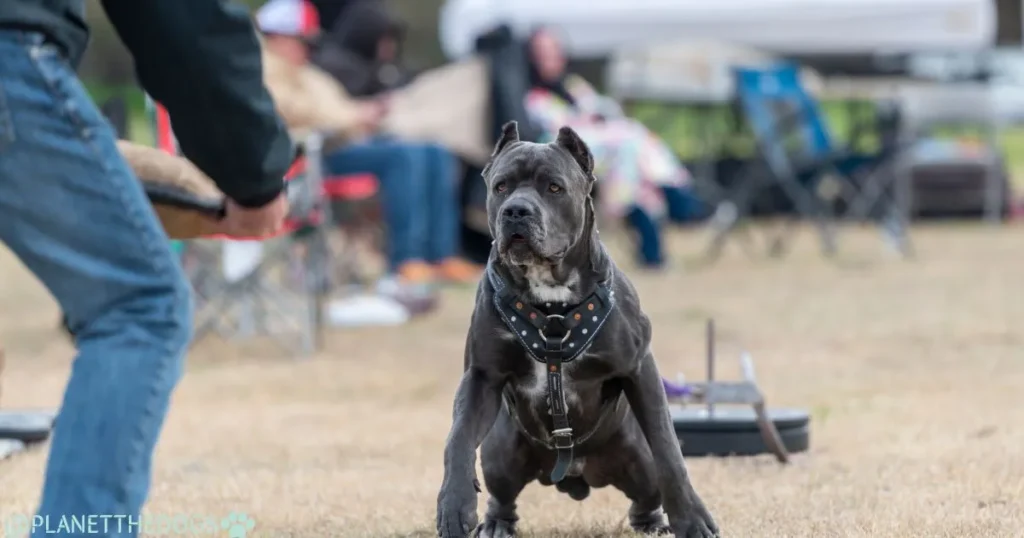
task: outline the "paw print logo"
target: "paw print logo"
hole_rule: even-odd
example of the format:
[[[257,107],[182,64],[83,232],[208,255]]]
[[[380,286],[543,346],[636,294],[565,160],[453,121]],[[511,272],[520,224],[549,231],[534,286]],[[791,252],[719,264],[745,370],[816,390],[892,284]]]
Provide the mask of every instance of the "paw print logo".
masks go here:
[[[232,513],[221,520],[221,527],[228,532],[228,538],[245,538],[248,534],[255,526],[255,521],[245,513]]]

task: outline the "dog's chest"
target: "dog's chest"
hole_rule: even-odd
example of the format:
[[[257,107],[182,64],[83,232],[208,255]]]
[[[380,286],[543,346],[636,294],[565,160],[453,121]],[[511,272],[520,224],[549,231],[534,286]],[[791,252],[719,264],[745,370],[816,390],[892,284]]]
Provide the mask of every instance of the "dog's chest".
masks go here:
[[[529,376],[525,376],[517,380],[513,385],[518,398],[522,398],[530,402],[530,406],[535,409],[547,409],[548,387],[548,373],[546,364],[532,359],[532,370]],[[571,372],[575,369],[575,362],[563,365],[562,372],[562,391],[568,405],[574,405],[578,400]]]
[[[509,383],[518,401],[531,407],[538,416],[546,416],[548,407],[549,387],[549,368],[546,362],[536,359],[522,347],[515,335],[503,328],[498,330],[499,339],[508,346],[509,360],[516,365],[510,367],[515,371]],[[610,371],[605,353],[588,349],[568,362],[563,362],[560,375],[562,392],[567,406],[581,412],[589,406],[591,394],[599,387]]]
[[[550,306],[551,303],[560,303],[565,304],[574,299],[571,287],[579,281],[579,275],[574,270],[566,281],[559,283],[552,274],[550,269],[537,266],[532,266],[527,269],[526,274],[530,294],[539,301],[546,303]]]

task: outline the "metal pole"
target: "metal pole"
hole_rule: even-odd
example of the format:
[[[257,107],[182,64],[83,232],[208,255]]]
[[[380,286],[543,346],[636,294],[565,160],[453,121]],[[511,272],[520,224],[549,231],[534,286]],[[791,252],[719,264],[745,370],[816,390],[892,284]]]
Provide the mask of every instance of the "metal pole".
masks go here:
[[[707,322],[706,336],[707,352],[706,362],[707,370],[707,381],[709,385],[714,382],[714,356],[715,350],[714,346],[715,342],[715,329],[713,319],[709,318]],[[714,415],[714,404],[709,401],[706,404],[709,417]]]

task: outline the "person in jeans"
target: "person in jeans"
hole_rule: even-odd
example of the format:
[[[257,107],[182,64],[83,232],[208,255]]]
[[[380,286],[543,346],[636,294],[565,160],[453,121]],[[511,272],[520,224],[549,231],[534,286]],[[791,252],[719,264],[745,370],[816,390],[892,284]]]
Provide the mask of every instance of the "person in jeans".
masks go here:
[[[458,199],[456,168],[458,161],[448,152],[433,144],[409,144],[389,139],[376,139],[368,142],[351,144],[329,154],[325,160],[325,168],[333,175],[352,174],[369,171],[377,176],[381,186],[382,202],[386,208],[409,208],[413,211],[386,211],[389,234],[387,259],[390,270],[413,282],[425,282],[437,277],[447,281],[460,282],[471,281],[477,272],[454,255],[458,250],[459,213],[456,203]]]
[[[171,393],[182,373],[183,357],[191,336],[192,306],[189,286],[140,184],[117,150],[114,133],[77,78],[75,70],[87,43],[83,0],[5,0],[0,3],[0,187],[0,238],[57,299],[75,336],[78,350],[53,433],[39,513],[52,519],[103,514],[137,518],[149,493],[153,452],[165,419]],[[287,210],[282,178],[293,158],[292,142],[262,82],[259,44],[246,10],[235,5],[205,0],[130,2],[109,0],[101,3],[135,61],[138,77],[145,89],[169,110],[183,154],[213,179],[228,198],[226,216],[219,231],[230,236],[261,236],[279,231]],[[126,526],[91,529],[89,537],[137,537],[139,529]]]
[[[378,179],[388,235],[387,259],[390,271],[406,283],[427,284],[437,281],[464,283],[477,281],[479,269],[458,257],[459,217],[458,162],[453,154],[438,144],[402,140],[380,134],[381,123],[388,112],[386,96],[370,99],[353,100],[345,88],[311,63],[311,45],[321,33],[315,7],[306,0],[271,0],[257,11],[256,20],[263,35],[269,64],[268,85],[290,127],[314,127],[329,134],[334,143],[325,160],[325,171],[328,176],[372,172]]]

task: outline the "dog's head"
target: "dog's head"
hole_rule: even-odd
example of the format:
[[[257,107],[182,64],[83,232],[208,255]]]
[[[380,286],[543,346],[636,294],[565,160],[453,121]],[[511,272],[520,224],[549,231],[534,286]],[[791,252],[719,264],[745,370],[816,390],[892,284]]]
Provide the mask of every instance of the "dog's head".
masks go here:
[[[575,131],[568,127],[561,128],[555,141],[547,144],[520,141],[516,121],[506,123],[483,174],[489,190],[487,205],[489,227],[500,258],[508,264],[523,267],[559,264],[576,245],[589,240],[594,230],[594,217],[591,196],[594,181],[592,153]]]

